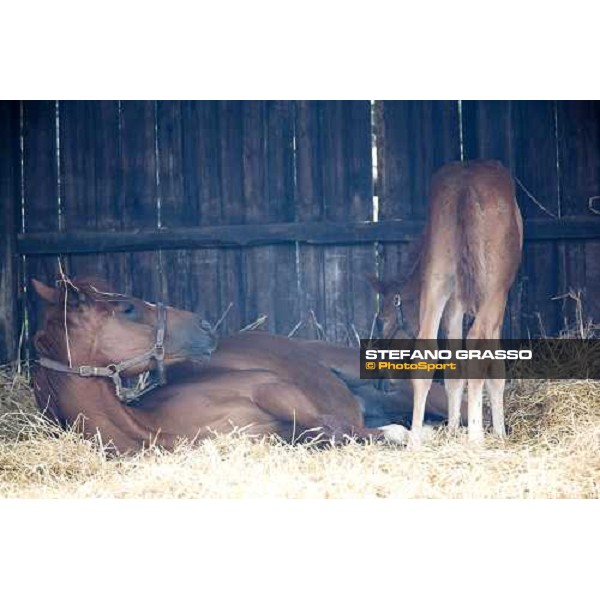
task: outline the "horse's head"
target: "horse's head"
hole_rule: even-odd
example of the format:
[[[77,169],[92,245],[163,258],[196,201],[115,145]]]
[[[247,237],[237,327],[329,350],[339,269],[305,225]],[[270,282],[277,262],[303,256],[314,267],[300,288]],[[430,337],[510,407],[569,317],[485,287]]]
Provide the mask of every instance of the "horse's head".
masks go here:
[[[372,275],[367,275],[368,279],[375,290],[380,296],[379,310],[377,317],[377,323],[378,335],[384,339],[394,338],[399,339],[407,339],[414,338],[418,328],[419,321],[418,308],[418,298],[407,284],[399,281],[383,281]]]
[[[160,312],[157,306],[139,299],[110,291],[106,283],[90,280],[66,279],[58,282],[54,289],[36,280],[31,280],[37,295],[47,302],[43,325],[34,338],[35,347],[42,356],[74,366],[84,364],[95,366],[120,364],[135,357],[143,357],[129,366],[128,362],[122,372],[128,376],[134,376],[151,368],[153,360],[152,352],[159,346],[166,365],[192,360],[196,361],[208,359],[216,345],[216,338],[210,325],[195,314],[168,307]]]

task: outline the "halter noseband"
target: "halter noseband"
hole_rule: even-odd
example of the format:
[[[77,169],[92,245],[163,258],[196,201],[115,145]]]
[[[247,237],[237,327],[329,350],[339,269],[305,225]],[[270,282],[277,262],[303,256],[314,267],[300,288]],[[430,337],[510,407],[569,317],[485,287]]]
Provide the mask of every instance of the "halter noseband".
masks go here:
[[[166,310],[164,304],[156,303],[157,319],[155,344],[149,351],[128,359],[102,367],[86,365],[81,365],[76,368],[42,356],[37,362],[44,367],[59,372],[73,374],[83,377],[106,377],[112,379],[118,399],[126,403],[131,403],[150,391],[167,383],[164,361],[165,354],[164,341],[166,326]],[[125,387],[121,376],[121,372],[152,359],[155,361],[159,380],[149,384],[148,379],[152,369],[148,368],[138,376],[138,382],[135,387]]]

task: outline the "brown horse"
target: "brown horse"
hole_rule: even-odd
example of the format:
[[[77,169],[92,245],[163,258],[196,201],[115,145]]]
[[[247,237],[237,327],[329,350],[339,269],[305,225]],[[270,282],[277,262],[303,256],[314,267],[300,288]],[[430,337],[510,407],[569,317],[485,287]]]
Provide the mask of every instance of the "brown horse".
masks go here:
[[[491,340],[499,338],[508,292],[513,282],[521,260],[523,237],[522,218],[515,199],[514,181],[508,171],[497,161],[469,161],[445,165],[433,177],[426,225],[418,257],[409,276],[402,281],[390,282],[371,281],[383,297],[380,315],[382,323],[382,337],[389,338],[415,337],[421,340],[437,338],[440,321],[447,339],[463,339],[463,318],[465,314],[475,318],[467,336],[471,340]],[[503,436],[505,431],[503,406],[504,378],[488,378],[468,380],[468,427],[470,440],[480,441],[483,435],[482,410],[482,390],[484,381],[490,397],[494,433]],[[412,428],[417,443],[425,409],[425,403],[431,383],[431,379],[413,379],[414,400]],[[449,426],[454,429],[459,426],[464,380],[446,379],[445,384],[448,397]]]
[[[34,391],[39,406],[63,424],[79,423],[84,433],[110,440],[118,452],[134,451],[152,442],[171,449],[179,438],[198,440],[217,432],[229,432],[237,425],[252,434],[275,434],[286,440],[296,441],[322,434],[326,437],[346,435],[361,438],[375,437],[399,441],[405,437],[405,428],[392,425],[379,430],[365,426],[359,393],[355,395],[337,372],[349,379],[358,378],[358,351],[349,349],[342,351],[317,343],[301,343],[260,332],[247,332],[221,340],[216,350],[217,340],[209,325],[191,313],[148,303],[120,294],[109,292],[105,284],[88,280],[65,280],[55,289],[33,280],[34,289],[47,303],[43,326],[33,339],[40,359],[34,374]],[[398,402],[405,411],[410,405],[410,396]]]

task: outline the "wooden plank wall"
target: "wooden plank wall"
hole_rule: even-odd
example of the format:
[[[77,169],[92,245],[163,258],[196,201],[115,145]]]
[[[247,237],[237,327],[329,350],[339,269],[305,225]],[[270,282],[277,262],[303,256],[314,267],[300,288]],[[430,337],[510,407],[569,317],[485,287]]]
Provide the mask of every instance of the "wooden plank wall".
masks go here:
[[[590,199],[596,197],[596,202],[591,207],[597,211],[600,206],[600,101],[581,101],[577,102],[557,102],[558,153],[560,173],[560,195],[561,215],[590,215]],[[590,240],[582,243],[571,243],[565,246],[561,266],[563,276],[561,293],[582,291],[583,296],[584,319],[594,321],[597,325],[600,320],[600,240]],[[575,315],[576,305],[573,299],[567,299],[563,308],[567,327],[572,327],[577,320]]]
[[[517,188],[518,201],[525,218],[552,218],[529,197],[529,193],[553,215],[589,215],[588,198],[600,195],[600,106],[599,102],[385,101],[355,101],[57,102],[1,103],[0,120],[2,150],[0,198],[7,220],[3,221],[1,300],[7,307],[0,322],[0,360],[14,356],[16,342],[6,332],[17,327],[12,293],[6,293],[16,280],[15,260],[6,267],[15,248],[9,221],[19,220],[22,170],[25,232],[69,231],[82,228],[99,231],[203,225],[372,220],[372,197],[379,196],[379,220],[424,219],[430,176],[441,164],[462,158],[495,158],[504,161],[527,189]],[[364,276],[377,270],[385,277],[397,277],[410,268],[411,252],[406,244],[360,245],[310,246],[292,243],[273,246],[67,256],[62,261],[72,275],[91,274],[106,278],[120,290],[196,311],[215,323],[232,302],[232,306],[221,331],[234,332],[263,314],[267,315],[266,329],[354,344],[356,334],[368,334],[375,309],[375,296]],[[600,241],[526,243],[524,263],[511,293],[504,331],[510,337],[539,333],[540,322],[549,334],[573,323],[575,303],[570,299],[552,300],[571,289],[584,291],[584,308],[595,321],[600,320]],[[58,266],[57,257],[27,257],[25,277],[54,281]],[[39,305],[28,293],[29,329],[36,328]],[[377,145],[378,181],[372,179],[372,134]]]
[[[20,182],[21,178],[20,157],[20,102],[0,102],[0,365],[17,356],[20,325],[18,299],[19,299],[18,266],[16,258],[16,234],[20,229]]]
[[[23,167],[24,232],[44,232],[61,230],[62,224],[59,207],[59,171],[57,147],[57,104],[53,101],[26,101],[22,103],[23,122],[22,126],[23,146]],[[59,271],[57,257],[28,257],[25,269],[25,280],[28,290],[25,302],[26,306],[28,331],[30,335],[35,332],[40,321],[42,306],[31,292],[30,279],[34,277],[46,282],[54,282]]]
[[[368,101],[338,102],[314,102],[298,102],[296,114],[297,178],[296,203],[296,219],[300,221],[366,221],[372,219],[371,107]],[[364,336],[368,334],[375,309],[374,296],[364,275],[375,270],[375,252],[372,244],[364,247],[336,246],[328,248],[300,247],[298,260],[300,275],[301,317],[313,334],[344,343],[356,343],[355,331]],[[300,332],[308,336],[306,327]]]
[[[539,101],[487,102],[463,102],[463,121],[466,157],[498,158],[508,165],[520,182],[517,186],[517,200],[525,218],[543,218],[552,220],[554,216],[589,216],[588,199],[600,193],[600,102]],[[575,312],[576,302],[563,296],[571,291],[584,293],[584,318],[599,321],[598,283],[600,248],[597,241],[578,242],[545,241],[525,243],[523,264],[511,293],[504,329],[505,334],[513,337],[556,333],[563,329],[572,329],[577,319]]]

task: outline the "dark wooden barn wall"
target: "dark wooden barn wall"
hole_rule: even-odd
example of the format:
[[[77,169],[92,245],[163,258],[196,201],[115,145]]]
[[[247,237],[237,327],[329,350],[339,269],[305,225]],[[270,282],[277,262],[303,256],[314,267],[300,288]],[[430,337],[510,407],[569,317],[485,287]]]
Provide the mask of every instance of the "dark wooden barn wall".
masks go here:
[[[463,102],[463,121],[466,158],[498,158],[506,164],[522,185],[517,185],[517,200],[525,219],[590,215],[588,198],[600,194],[600,102],[513,101],[495,102]],[[552,335],[563,329],[572,329],[577,320],[576,311],[577,303],[565,294],[582,292],[584,315],[597,323],[600,317],[599,274],[600,255],[598,241],[551,241],[525,242],[524,259],[517,280],[511,291],[505,331],[514,337],[539,334],[541,329]],[[534,197],[546,210],[542,209],[530,196]]]
[[[20,107],[19,102],[0,102],[0,364],[17,356],[18,346],[18,337],[20,329],[18,299],[18,279],[16,253],[16,233],[20,227],[20,153],[19,149]]]
[[[14,255],[14,231],[20,228],[20,204],[23,197],[25,232],[114,231],[208,225],[371,220],[373,194],[379,198],[379,220],[424,219],[430,175],[447,161],[478,157],[501,159],[534,197],[553,215],[589,216],[588,199],[600,194],[600,106],[599,102],[383,101],[372,106],[368,101],[152,102],[46,102],[0,103],[0,201],[2,205],[2,256]],[[196,311],[215,322],[232,303],[222,330],[232,332],[266,314],[268,330],[352,343],[369,332],[377,301],[363,274],[377,271],[387,278],[406,272],[412,256],[407,243],[316,246],[292,242],[248,248],[214,248],[64,256],[61,261],[69,273],[103,276],[121,290]],[[600,315],[600,241],[549,241],[526,242],[525,258],[511,295],[504,332],[513,336],[539,333],[540,322],[549,334],[573,322],[576,304],[571,298],[552,300],[572,289],[584,291],[584,311],[598,322]],[[3,260],[0,302],[0,361],[15,356],[17,321],[23,313],[13,292],[17,279],[16,262]],[[57,256],[28,256],[23,281],[33,276],[51,282],[59,269]],[[518,185],[518,201],[525,218],[553,219]],[[39,305],[27,292],[28,326],[35,330]],[[372,134],[377,146],[377,180],[372,177]]]

